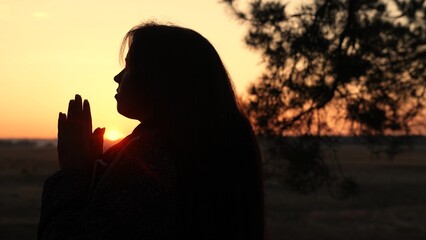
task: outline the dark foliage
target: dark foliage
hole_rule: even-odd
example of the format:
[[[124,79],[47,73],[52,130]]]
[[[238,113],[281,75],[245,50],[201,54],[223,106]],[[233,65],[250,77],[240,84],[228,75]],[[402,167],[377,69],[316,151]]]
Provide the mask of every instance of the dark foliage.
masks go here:
[[[233,12],[235,17],[249,28],[244,42],[251,48],[261,53],[265,66],[263,73],[250,87],[248,97],[244,101],[247,112],[252,121],[259,136],[275,139],[279,157],[289,162],[286,173],[286,182],[303,192],[312,189],[334,178],[324,163],[322,136],[333,134],[347,134],[365,136],[369,140],[378,139],[375,137],[389,134],[406,135],[414,133],[424,133],[425,125],[421,122],[424,109],[426,90],[426,0],[315,0],[300,6],[300,1],[272,1],[250,0],[244,1],[222,0]],[[284,136],[303,135],[297,143],[282,140]],[[395,142],[390,142],[389,155],[398,153]],[[369,145],[377,142],[368,140]]]

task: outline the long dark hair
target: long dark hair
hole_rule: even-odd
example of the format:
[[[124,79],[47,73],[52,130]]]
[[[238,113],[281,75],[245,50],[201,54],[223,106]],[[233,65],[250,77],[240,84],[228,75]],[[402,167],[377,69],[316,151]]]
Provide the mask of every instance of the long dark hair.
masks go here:
[[[122,46],[122,54],[128,45],[127,66],[133,77],[140,79],[141,98],[145,100],[139,104],[150,111],[150,117],[147,121],[153,122],[159,129],[172,156],[176,161],[178,177],[178,191],[181,197],[179,226],[183,239],[263,239],[264,231],[264,204],[261,159],[257,141],[249,122],[241,110],[235,95],[230,78],[217,52],[208,40],[193,30],[176,26],[147,23],[135,27],[126,34]]]

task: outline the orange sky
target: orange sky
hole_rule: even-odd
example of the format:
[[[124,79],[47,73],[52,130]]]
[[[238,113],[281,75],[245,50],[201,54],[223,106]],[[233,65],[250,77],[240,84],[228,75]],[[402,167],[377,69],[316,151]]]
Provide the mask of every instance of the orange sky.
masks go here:
[[[261,68],[259,54],[252,52],[245,47],[243,40],[246,29],[232,18],[225,7],[216,0],[123,0],[117,1],[82,0],[0,0],[0,82],[2,86],[0,97],[0,138],[55,138],[58,111],[66,112],[69,99],[74,97],[76,92],[91,101],[94,127],[106,127],[108,133],[113,130],[123,135],[129,134],[137,122],[124,118],[116,112],[116,103],[114,97],[117,86],[112,77],[121,70],[118,55],[122,37],[133,26],[144,20],[154,19],[164,22],[170,22],[194,29],[209,39],[216,48],[229,71],[238,92],[242,93],[249,82],[254,80],[259,75]]]

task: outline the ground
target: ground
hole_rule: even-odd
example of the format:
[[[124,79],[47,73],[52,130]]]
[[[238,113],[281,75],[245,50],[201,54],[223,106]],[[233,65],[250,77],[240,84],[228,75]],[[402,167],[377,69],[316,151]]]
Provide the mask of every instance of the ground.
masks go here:
[[[338,155],[341,160],[345,173],[356,181],[359,187],[357,193],[343,200],[333,199],[326,188],[320,189],[317,193],[308,195],[299,195],[290,191],[285,187],[272,180],[265,181],[265,191],[268,235],[270,240],[290,239],[295,240],[321,239],[334,240],[361,240],[426,239],[426,144],[417,144],[411,149],[391,161],[386,159],[370,159],[368,150],[360,144],[342,144],[338,149]],[[57,169],[56,156],[56,150],[53,146],[41,148],[30,146],[10,147],[0,147],[0,239],[35,239],[40,207],[41,193],[44,179]]]

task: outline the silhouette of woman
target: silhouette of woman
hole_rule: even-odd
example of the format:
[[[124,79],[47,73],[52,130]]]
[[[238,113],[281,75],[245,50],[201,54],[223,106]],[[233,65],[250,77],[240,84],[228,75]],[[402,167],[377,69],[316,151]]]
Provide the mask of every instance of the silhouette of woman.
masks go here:
[[[67,115],[60,112],[58,122],[58,155],[61,170],[47,179],[44,186],[41,214],[38,232],[38,239],[205,239],[264,239],[264,218],[263,185],[261,171],[261,157],[251,125],[240,109],[230,79],[220,58],[210,42],[193,30],[176,26],[145,23],[130,30],[124,38],[121,50],[121,57],[128,46],[125,68],[113,78],[119,85],[116,96],[118,112],[128,118],[136,119],[141,122],[131,134],[102,154],[103,137],[104,129],[97,128],[93,133],[89,102],[78,95],[70,101]]]

